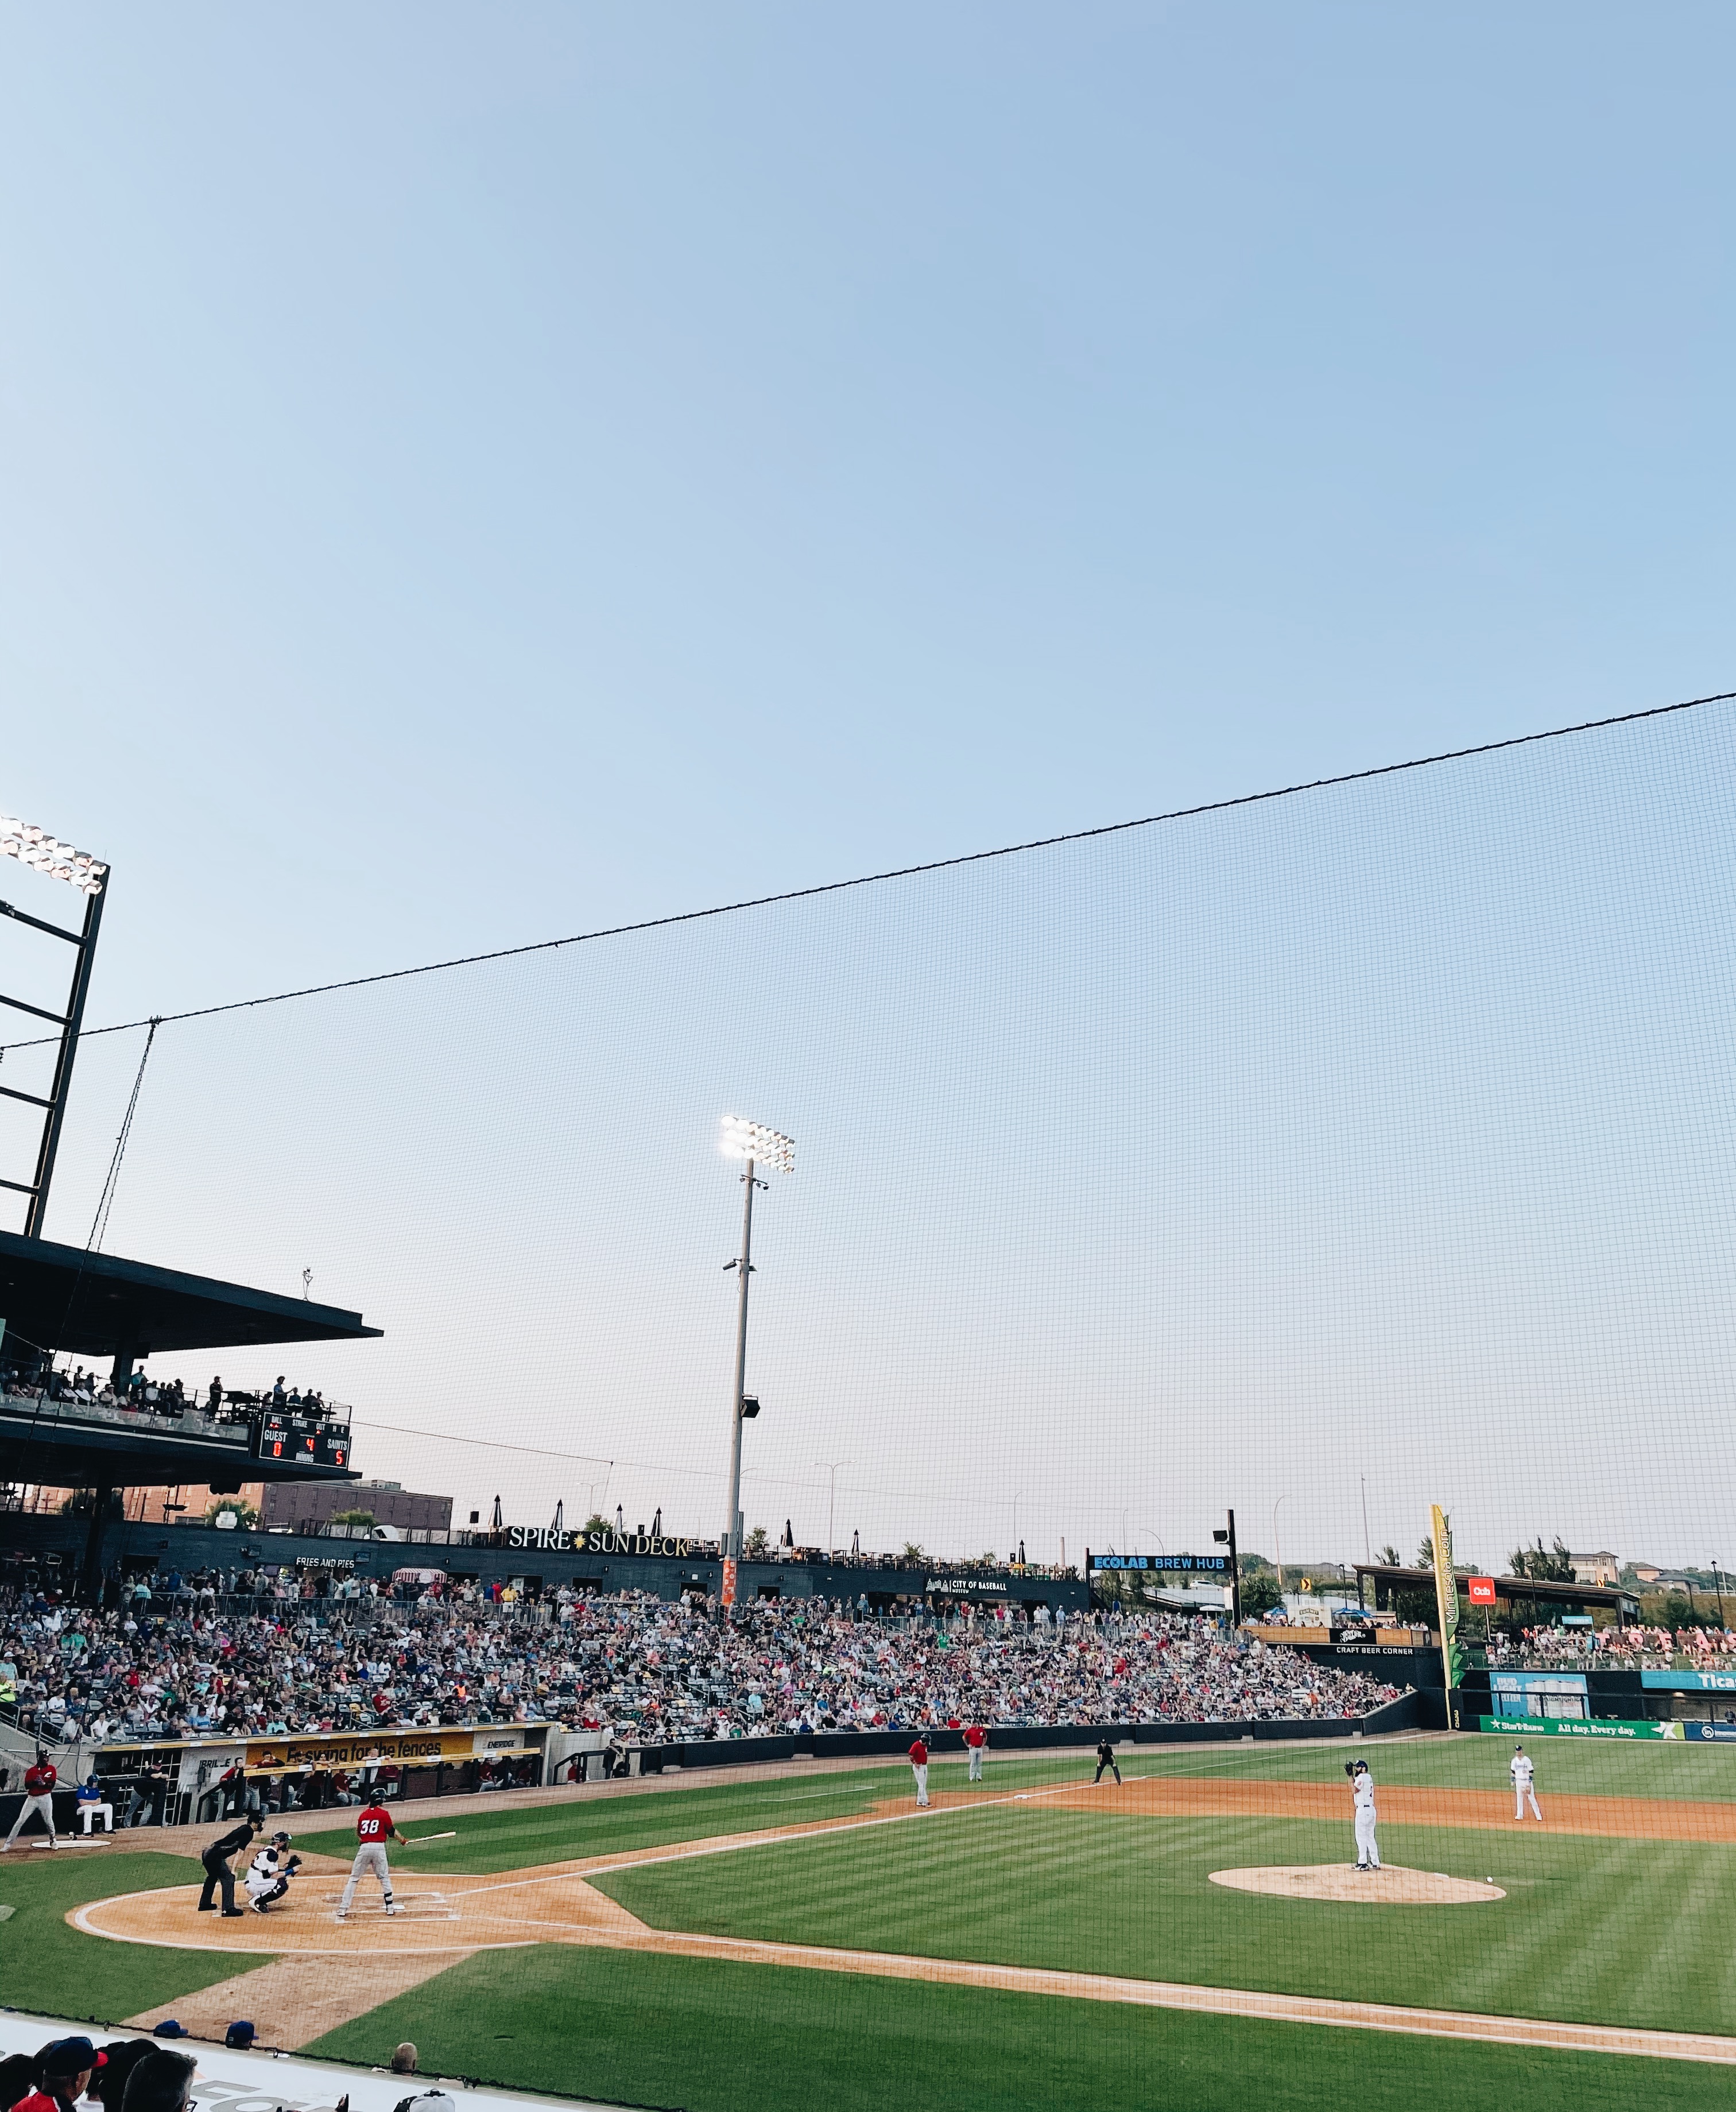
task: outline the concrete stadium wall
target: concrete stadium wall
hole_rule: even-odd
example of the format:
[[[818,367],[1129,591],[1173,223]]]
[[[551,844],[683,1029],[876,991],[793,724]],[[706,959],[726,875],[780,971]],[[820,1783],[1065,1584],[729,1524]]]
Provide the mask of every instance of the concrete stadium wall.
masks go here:
[[[672,1601],[694,1587],[718,1593],[722,1565],[716,1560],[419,1542],[334,1540],[320,1535],[217,1530],[199,1526],[113,1521],[104,1528],[101,1568],[155,1567],[157,1572],[266,1566],[307,1567],[384,1581],[399,1567],[433,1567],[487,1582],[534,1577],[550,1588],[566,1582],[604,1591],[644,1590]],[[812,1597],[876,1601],[923,1597],[929,1571],[832,1564],[743,1561],[738,1570],[742,1601],[755,1602],[762,1591],[788,1601]],[[37,1562],[57,1554],[56,1577],[69,1589],[83,1560],[89,1519],[0,1513],[0,1552],[16,1552]],[[984,1595],[979,1604],[1047,1605],[1075,1614],[1088,1609],[1090,1593],[1083,1580],[1020,1576],[1006,1591]]]
[[[1426,1698],[1413,1691],[1360,1718],[1261,1720],[1238,1722],[998,1727],[989,1729],[988,1750],[992,1754],[1071,1747],[1091,1750],[1106,1734],[1118,1746],[1221,1743],[1243,1738],[1263,1742],[1379,1735],[1417,1727],[1426,1708]],[[643,1748],[641,1770],[648,1774],[667,1768],[693,1769],[807,1758],[903,1758],[917,1732],[912,1728],[863,1733],[825,1733],[697,1741]],[[933,1754],[961,1754],[965,1750],[961,1731],[936,1729],[924,1734]]]

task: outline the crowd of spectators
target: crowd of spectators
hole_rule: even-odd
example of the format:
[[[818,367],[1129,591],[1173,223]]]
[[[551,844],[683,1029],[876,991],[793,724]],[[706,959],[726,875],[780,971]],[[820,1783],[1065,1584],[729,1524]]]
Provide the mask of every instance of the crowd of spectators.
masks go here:
[[[1736,1665],[1736,1631],[1697,1626],[1673,1631],[1656,1627],[1622,1627],[1613,1626],[1588,1630],[1543,1627],[1524,1629],[1516,1636],[1495,1635],[1488,1644],[1487,1661],[1491,1669],[1659,1669],[1706,1668],[1729,1670]]]
[[[714,1600],[664,1601],[648,1594],[576,1595],[567,1589],[532,1605],[423,1595],[416,1601],[284,1599],[217,1590],[228,1577],[104,1611],[0,1591],[0,1705],[20,1726],[61,1743],[290,1734],[522,1721],[558,1721],[648,1744],[764,1733],[917,1728],[975,1717],[993,1726],[1347,1718],[1377,1708],[1397,1690],[1187,1616],[1112,1613],[1020,1624],[996,1618],[891,1620],[819,1598],[757,1603],[727,1616]]]

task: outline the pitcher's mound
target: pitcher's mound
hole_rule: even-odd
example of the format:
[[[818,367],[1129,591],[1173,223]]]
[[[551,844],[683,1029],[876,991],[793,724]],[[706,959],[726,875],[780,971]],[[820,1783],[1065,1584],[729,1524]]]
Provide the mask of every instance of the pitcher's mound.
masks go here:
[[[1506,1896],[1503,1889],[1493,1884],[1388,1865],[1371,1873],[1362,1873],[1347,1864],[1315,1866],[1274,1866],[1224,1870],[1210,1873],[1211,1882],[1233,1889],[1307,1900],[1381,1905],[1456,1905],[1496,1901]]]

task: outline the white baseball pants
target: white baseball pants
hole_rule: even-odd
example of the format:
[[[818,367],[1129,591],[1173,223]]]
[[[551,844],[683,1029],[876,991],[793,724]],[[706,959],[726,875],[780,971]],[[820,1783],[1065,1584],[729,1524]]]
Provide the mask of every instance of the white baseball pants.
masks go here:
[[[970,1748],[970,1759],[968,1779],[974,1782],[983,1780],[983,1749],[978,1746]]]
[[[1532,1814],[1542,1823],[1542,1816],[1533,1786],[1529,1784],[1522,1786],[1516,1785],[1516,1820],[1522,1820],[1525,1814],[1525,1805],[1528,1799]]]
[[[52,1845],[57,1841],[52,1793],[36,1796],[26,1796],[4,1844],[8,1850],[33,1811],[43,1821]]]
[[[370,1842],[359,1846],[342,1896],[339,1913],[347,1913],[351,1906],[358,1881],[366,1871],[378,1878],[383,1891],[385,1905],[389,1909],[394,1905],[392,1885],[385,1848],[381,1843]]]
[[[916,1803],[919,1808],[927,1807],[929,1802],[928,1792],[928,1768],[925,1764],[919,1765],[913,1764],[913,1773],[916,1785]]]
[[[1376,1818],[1375,1813],[1357,1811],[1355,1817],[1354,1828],[1357,1862],[1378,1868],[1381,1864],[1376,1841]]]

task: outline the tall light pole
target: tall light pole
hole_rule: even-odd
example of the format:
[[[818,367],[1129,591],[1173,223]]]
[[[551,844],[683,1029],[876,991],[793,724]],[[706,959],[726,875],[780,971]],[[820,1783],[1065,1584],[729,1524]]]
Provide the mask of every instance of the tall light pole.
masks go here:
[[[815,1466],[826,1469],[830,1477],[829,1497],[829,1516],[827,1550],[829,1559],[835,1557],[834,1519],[835,1516],[835,1475],[839,1467],[850,1463],[847,1459],[835,1462],[816,1462]]]
[[[793,1171],[793,1140],[781,1133],[734,1115],[722,1117],[719,1145],[725,1155],[745,1161],[743,1181],[744,1194],[741,1252],[737,1259],[725,1266],[738,1272],[737,1348],[731,1413],[732,1427],[728,1522],[722,1544],[723,1555],[741,1558],[743,1536],[739,1494],[746,1361],[752,1202],[755,1187],[767,1185],[757,1179],[757,1168],[762,1165],[786,1173]]]

